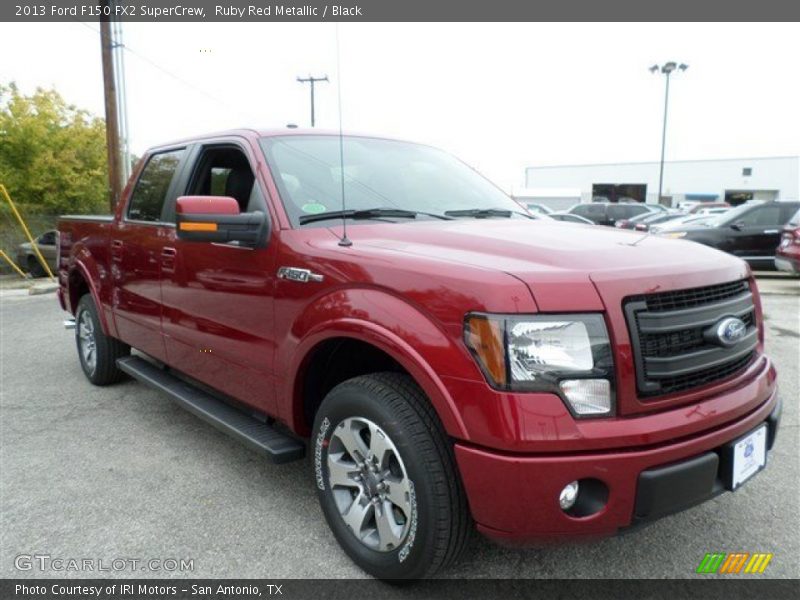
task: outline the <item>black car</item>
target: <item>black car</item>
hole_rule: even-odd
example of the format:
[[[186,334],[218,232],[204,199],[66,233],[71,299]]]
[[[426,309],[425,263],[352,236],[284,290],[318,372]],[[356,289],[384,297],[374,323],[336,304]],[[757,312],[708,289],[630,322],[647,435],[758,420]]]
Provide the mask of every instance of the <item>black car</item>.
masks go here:
[[[747,261],[751,267],[772,270],[774,266],[774,260],[784,226],[800,207],[800,202],[792,201],[774,201],[754,204],[746,204],[730,210],[705,225],[670,231],[662,234],[666,237],[681,238],[710,246],[737,256]]]
[[[600,225],[613,226],[617,221],[622,220],[630,219],[641,214],[651,212],[653,210],[643,203],[621,203],[599,202],[591,202],[593,203],[578,204],[570,208],[568,212],[588,219],[595,223]]]

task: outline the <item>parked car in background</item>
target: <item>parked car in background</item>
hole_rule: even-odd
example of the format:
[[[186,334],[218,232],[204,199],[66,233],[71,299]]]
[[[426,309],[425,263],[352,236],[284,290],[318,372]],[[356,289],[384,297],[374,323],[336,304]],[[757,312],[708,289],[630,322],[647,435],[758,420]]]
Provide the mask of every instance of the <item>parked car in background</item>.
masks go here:
[[[778,270],[793,273],[797,275],[800,274],[800,209],[792,217],[784,228],[780,243],[776,253],[775,265]]]
[[[17,248],[17,263],[20,267],[28,272],[34,277],[45,277],[46,271],[39,261],[30,242],[20,244]],[[57,270],[57,236],[58,232],[55,230],[48,230],[35,239],[38,248],[53,273]]]
[[[660,212],[652,215],[643,215],[643,217],[634,222],[632,228],[638,231],[649,231],[651,227],[663,223],[669,223],[686,215],[680,212],[674,213],[668,213]]]
[[[547,215],[552,219],[564,222],[579,224],[583,224],[594,225],[594,222],[578,215],[566,212],[555,212]]]
[[[781,239],[783,226],[787,224],[800,207],[800,202],[785,202],[772,201],[755,204],[744,204],[715,217],[705,226],[688,226],[682,229],[659,233],[664,236],[694,241],[730,253],[748,262],[753,268],[766,269],[773,269],[775,265],[776,252]]]
[[[691,226],[705,226],[717,220],[718,215],[686,215],[686,216],[651,226],[649,230],[652,233],[656,233],[672,231],[679,231]]]
[[[636,229],[638,225],[644,222],[651,223],[655,220],[659,222],[664,222],[672,219],[676,219],[686,215],[685,213],[678,211],[659,211],[661,210],[643,213],[629,219],[620,220],[615,223],[615,227],[626,229]]]
[[[549,215],[554,212],[552,209],[544,205],[537,203],[520,202],[527,210],[531,212],[540,214]]]
[[[625,203],[594,202],[588,203],[578,204],[570,208],[568,212],[585,218],[599,225],[613,226],[617,221],[631,218],[646,213],[652,213],[651,209],[645,203]]]
[[[692,214],[703,215],[714,215],[721,214],[727,212],[730,208],[722,207],[714,207],[710,208],[703,208]]]
[[[699,202],[690,207],[686,209],[689,214],[698,214],[709,209],[716,208],[728,209],[731,205],[726,202]]]

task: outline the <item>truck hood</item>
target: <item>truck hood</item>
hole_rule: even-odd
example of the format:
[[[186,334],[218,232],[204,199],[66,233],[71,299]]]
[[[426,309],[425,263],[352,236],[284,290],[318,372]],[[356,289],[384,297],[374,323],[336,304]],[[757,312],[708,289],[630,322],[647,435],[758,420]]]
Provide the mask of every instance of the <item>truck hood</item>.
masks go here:
[[[363,224],[348,228],[348,235],[358,249],[365,252],[369,247],[426,257],[455,265],[461,264],[504,272],[524,282],[530,290],[539,309],[543,311],[594,310],[602,309],[596,290],[614,282],[625,282],[624,288],[631,294],[706,285],[747,276],[748,270],[743,261],[714,249],[684,240],[660,238],[633,231],[599,226],[579,225],[541,220],[535,221],[508,219],[465,219],[448,222],[419,222],[381,225]]]

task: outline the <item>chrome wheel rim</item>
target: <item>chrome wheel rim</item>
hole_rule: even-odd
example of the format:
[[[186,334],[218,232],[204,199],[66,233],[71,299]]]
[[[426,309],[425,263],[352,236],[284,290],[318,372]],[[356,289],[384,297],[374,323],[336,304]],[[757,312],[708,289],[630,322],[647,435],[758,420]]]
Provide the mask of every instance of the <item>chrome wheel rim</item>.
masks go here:
[[[76,333],[83,361],[90,375],[95,373],[96,365],[96,342],[94,324],[88,311],[84,310],[80,316],[77,325]]]
[[[344,523],[360,542],[373,550],[386,553],[399,548],[408,533],[412,519],[411,486],[402,458],[388,435],[374,423],[364,418],[352,417],[344,420],[335,427],[328,446],[327,464],[328,468],[327,479],[335,504]]]

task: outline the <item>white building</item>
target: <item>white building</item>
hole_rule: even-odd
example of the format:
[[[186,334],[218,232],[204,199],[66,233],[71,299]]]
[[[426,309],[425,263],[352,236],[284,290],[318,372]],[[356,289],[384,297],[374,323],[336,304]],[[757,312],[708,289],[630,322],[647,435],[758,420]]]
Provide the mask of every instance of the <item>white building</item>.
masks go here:
[[[795,200],[800,198],[800,156],[703,160],[665,162],[661,204],[675,206],[684,201],[726,201],[734,205],[753,199],[768,200]],[[539,202],[560,210],[578,202],[590,202],[593,198],[602,197],[615,202],[623,198],[656,203],[658,194],[659,162],[641,162],[637,163],[596,164],[538,167],[527,167],[525,175],[525,188],[514,192],[514,197],[522,201]],[[571,189],[569,197],[564,193]]]

